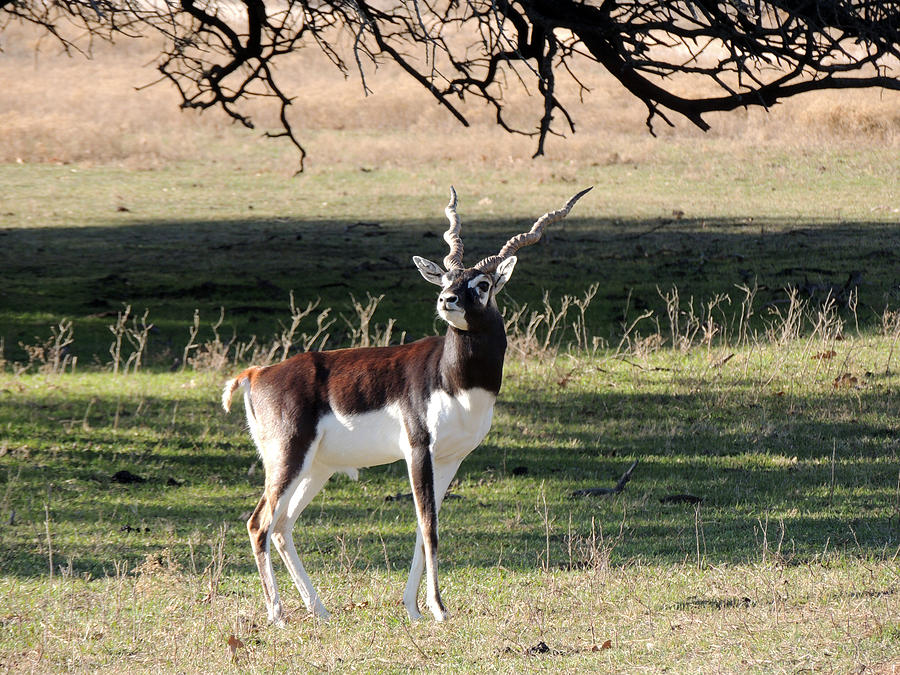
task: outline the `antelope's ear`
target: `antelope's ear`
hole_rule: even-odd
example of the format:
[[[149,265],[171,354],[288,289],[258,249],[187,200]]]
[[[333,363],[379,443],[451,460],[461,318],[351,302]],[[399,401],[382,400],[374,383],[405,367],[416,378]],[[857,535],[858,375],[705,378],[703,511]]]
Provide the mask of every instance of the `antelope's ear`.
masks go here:
[[[494,277],[494,292],[496,293],[500,291],[508,281],[510,278],[517,261],[516,256],[511,256],[503,260],[497,267]]]
[[[425,280],[431,283],[439,286],[443,286],[442,279],[444,272],[440,266],[429,260],[417,256],[413,256],[413,262]]]

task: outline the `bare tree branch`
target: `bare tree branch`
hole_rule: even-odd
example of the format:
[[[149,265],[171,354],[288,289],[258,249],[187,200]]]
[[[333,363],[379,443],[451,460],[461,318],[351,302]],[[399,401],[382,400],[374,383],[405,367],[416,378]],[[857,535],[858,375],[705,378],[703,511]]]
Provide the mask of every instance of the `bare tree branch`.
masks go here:
[[[251,98],[272,97],[280,107],[281,128],[266,135],[286,139],[299,150],[301,167],[306,153],[298,141],[288,111],[291,100],[274,75],[280,57],[305,47],[319,48],[342,73],[349,73],[348,61],[356,66],[365,92],[369,91],[366,68],[386,60],[396,63],[465,126],[464,101],[482,101],[494,108],[497,124],[506,131],[536,137],[536,156],[543,154],[548,137],[575,131],[575,121],[557,94],[559,77],[572,79],[584,101],[590,99],[581,74],[590,67],[604,68],[647,107],[649,130],[657,118],[670,125],[673,112],[706,131],[706,113],[752,106],[769,107],[779,101],[808,91],[878,87],[900,91],[900,2],[869,0],[550,0],[182,0],[0,0],[0,30],[14,20],[40,25],[68,51],[89,53],[93,39],[108,40],[157,33],[166,41],[156,67],[180,94],[183,108],[219,108],[243,126],[254,128],[244,106]],[[534,127],[521,129],[507,122],[504,92],[511,79],[538,93]],[[698,91],[697,82],[713,85],[713,94],[685,94]],[[351,48],[341,48],[340,33],[355,36]]]

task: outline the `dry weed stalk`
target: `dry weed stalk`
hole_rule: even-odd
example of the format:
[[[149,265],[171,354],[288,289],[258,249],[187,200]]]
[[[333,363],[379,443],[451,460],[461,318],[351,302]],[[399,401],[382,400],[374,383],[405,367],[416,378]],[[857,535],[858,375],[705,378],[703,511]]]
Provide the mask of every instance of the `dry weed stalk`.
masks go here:
[[[882,314],[881,335],[891,340],[888,354],[885,365],[884,371],[885,375],[890,374],[890,366],[897,343],[900,338],[900,310],[890,310],[886,308]]]
[[[844,301],[831,290],[820,303],[801,296],[799,288],[788,287],[785,298],[766,303],[768,315],[757,320],[759,331],[752,327],[756,311],[757,286],[735,286],[742,293],[737,300],[724,293],[717,294],[710,300],[696,304],[692,297],[684,304],[678,288],[658,292],[665,306],[662,314],[650,309],[629,321],[630,293],[627,299],[622,324],[622,335],[611,358],[637,357],[643,359],[667,344],[673,349],[684,353],[698,346],[705,347],[709,355],[714,345],[723,349],[749,348],[752,352],[763,343],[786,348],[776,351],[777,364],[770,363],[763,380],[767,385],[788,359],[794,359],[793,347],[801,343],[803,352],[799,362],[807,367],[814,362],[817,369],[825,365],[819,360],[811,359],[812,350],[829,352],[836,342],[844,339],[847,322],[852,320],[859,334],[858,295],[854,288]],[[889,365],[895,344],[900,340],[900,318],[886,310],[882,318],[882,335],[893,336],[892,350],[888,358]],[[718,368],[732,358],[732,354],[711,364]],[[735,302],[738,310],[730,316],[725,309]],[[652,327],[649,333],[638,330],[648,320]],[[749,356],[743,360],[748,369],[752,360]],[[582,347],[580,340],[571,346]]]
[[[232,345],[235,341],[235,335],[227,342],[222,341],[219,331],[224,321],[225,313],[224,307],[220,307],[220,314],[218,319],[209,326],[212,333],[212,339],[201,343],[195,342],[199,328],[199,314],[195,309],[195,316],[190,332],[190,337],[188,345],[185,350],[187,361],[195,371],[220,372],[231,365],[228,355]],[[191,349],[195,350],[193,356],[187,356]]]
[[[766,320],[764,334],[766,342],[782,347],[786,347],[798,340],[802,332],[804,314],[808,313],[809,303],[799,297],[799,292],[796,288],[788,287],[787,308],[783,311],[777,304],[771,303],[769,307],[769,316]],[[764,386],[768,386],[777,373],[782,371],[785,362],[790,356],[790,349],[782,349],[776,353],[777,362],[769,369],[768,376],[763,378]],[[761,395],[763,389],[760,388],[757,393]]]
[[[532,312],[528,314],[528,304],[516,308],[510,313],[510,317],[506,324],[509,345],[524,358],[531,355],[540,353],[540,341],[537,336],[538,329],[545,320],[545,316],[538,312]]]
[[[28,345],[20,342],[19,346],[25,351],[29,361],[24,367],[17,369],[17,374],[24,373],[34,365],[40,374],[58,375],[63,374],[68,367],[73,373],[78,359],[69,353],[68,348],[74,341],[74,329],[72,321],[67,319],[63,319],[50,329],[51,335],[48,340],[32,345]]]
[[[860,331],[858,313],[859,292],[858,287],[854,287],[849,292],[847,302],[848,307],[854,319],[856,334],[860,336]]]
[[[682,307],[680,292],[674,285],[670,290],[664,292],[657,288],[657,292],[665,304],[665,312],[668,325],[668,341],[672,348],[685,354],[695,346],[704,346],[709,351],[715,341],[727,346],[730,336],[727,326],[728,320],[723,306],[732,304],[730,296],[724,293],[716,294],[711,300],[699,303],[699,309],[695,309],[695,301],[693,297],[688,298],[687,307]],[[659,319],[652,310],[648,310],[628,324],[627,311],[622,323],[623,329],[623,336],[619,344],[618,351],[644,357],[662,347],[667,342],[661,331]],[[636,332],[636,328],[639,323],[648,318],[654,320],[656,331],[646,336]],[[741,333],[740,323],[737,334]]]
[[[603,340],[597,336],[590,335],[588,327],[587,311],[599,288],[599,283],[595,282],[588,287],[581,299],[574,298],[573,301],[579,313],[575,320],[572,324],[572,328],[576,337],[576,345],[579,350],[588,353],[595,354],[603,343]]]
[[[813,329],[810,338],[811,342],[817,335],[820,339],[823,347],[830,346],[834,341],[843,339],[845,322],[839,315],[835,297],[830,292],[825,301],[816,312]]]
[[[192,324],[189,330],[189,338],[183,352],[180,369],[182,373],[187,366],[189,357],[191,350],[196,349],[198,346],[196,339],[199,332],[199,324],[200,320],[199,313],[199,309],[195,309],[193,315]]]
[[[740,305],[740,310],[738,322],[737,339],[736,346],[746,346],[749,342],[749,325],[754,313],[754,303],[758,288],[755,282],[753,286],[745,285],[738,285],[735,287],[743,293]]]
[[[379,304],[385,295],[373,296],[367,292],[367,300],[364,304],[351,294],[351,300],[356,316],[356,323],[341,314],[341,317],[349,330],[349,342],[351,347],[387,346],[391,343],[392,335],[396,319],[390,318],[384,326],[378,325],[372,325],[372,320]],[[405,338],[405,332],[401,337],[401,343]]]
[[[56,326],[51,328],[51,337],[49,341],[48,359],[45,372],[53,374],[63,374],[70,363],[73,372],[77,359],[68,353],[68,346],[74,342],[73,332],[74,330],[72,320],[62,319]]]
[[[629,322],[628,317],[630,306],[632,290],[629,289],[623,314],[623,318],[621,323],[622,331],[622,335],[615,351],[616,356],[626,353],[636,354],[640,351],[643,355],[647,355],[642,346],[643,340],[637,330],[639,324],[648,319],[652,319],[654,315],[653,310],[646,310],[634,319]]]
[[[49,576],[52,581],[54,574],[54,555],[51,535],[49,505],[52,485],[48,484],[47,487],[47,498],[44,504],[45,520],[44,520],[46,539],[48,551]]]
[[[251,355],[247,362],[253,364],[265,366],[275,362],[278,351],[281,347],[281,343],[277,340],[268,345],[262,344],[258,344],[252,348]],[[242,363],[235,358],[235,365]]]
[[[510,346],[524,357],[536,356],[542,359],[555,359],[571,328],[571,342],[567,345],[571,349],[586,353],[596,353],[602,344],[602,339],[591,335],[588,326],[588,309],[599,288],[599,284],[595,283],[590,285],[581,298],[569,295],[562,295],[555,307],[549,292],[545,291],[542,298],[542,310],[529,312],[528,305],[514,305],[510,311],[504,313],[504,321]],[[574,308],[577,312],[575,318],[568,324],[568,314]]]
[[[604,535],[602,524],[598,525],[592,516],[590,533],[586,535],[581,535],[569,529],[565,541],[569,557],[569,569],[586,569],[592,572],[592,578],[601,579],[610,572],[612,555],[614,551],[624,538],[626,519],[626,513],[623,508],[623,513],[618,532],[615,537],[608,538]]]
[[[131,309],[131,305],[126,305],[122,311],[117,312],[116,322],[108,328],[115,338],[110,346],[109,352],[112,359],[111,363],[114,374],[118,374],[121,360],[122,344],[125,330]]]
[[[304,352],[324,349],[330,338],[329,330],[336,321],[331,316],[331,308],[325,308],[316,315],[316,325],[314,330],[297,334],[302,322],[318,308],[320,300],[310,301],[303,309],[296,304],[293,291],[290,291],[290,304],[291,320],[289,324],[280,323],[282,329],[280,335],[271,342],[260,342],[254,334],[248,341],[237,341],[235,337],[224,344],[218,337],[217,329],[221,321],[213,327],[214,340],[206,344],[205,350],[216,355],[214,370],[220,371],[231,365],[250,363],[258,365],[269,365],[277,361],[287,359],[295,348]],[[229,349],[233,350],[231,358],[226,357]]]
[[[203,576],[208,575],[208,593],[203,600],[213,603],[218,595],[218,591],[224,571],[226,558],[224,550],[228,531],[229,529],[227,522],[223,522],[219,527],[217,536],[215,541],[211,543],[211,560],[204,570]]]
[[[125,329],[125,336],[127,340],[132,347],[132,351],[125,363],[125,373],[127,373],[131,367],[131,373],[136,373],[140,370],[142,363],[143,355],[146,349],[149,333],[153,328],[153,324],[148,323],[149,309],[146,309],[139,321],[137,316],[133,317],[131,327]]]
[[[323,350],[331,335],[327,331],[332,327],[336,320],[329,318],[331,312],[330,308],[326,308],[319,313],[316,318],[316,327],[315,331],[309,334],[305,333],[301,334],[301,350],[305,352],[310,351]]]
[[[281,360],[285,360],[288,356],[290,350],[294,343],[294,336],[302,320],[316,309],[319,303],[318,298],[315,302],[309,301],[305,309],[300,309],[295,303],[294,293],[292,289],[289,296],[290,298],[291,322],[289,326],[282,325],[282,332],[279,340],[279,344],[281,351]]]
[[[239,341],[234,344],[233,361],[236,364],[241,364],[248,361],[248,355],[252,354],[255,355],[258,347],[256,335],[252,335],[249,341]]]
[[[698,328],[693,313],[693,298],[690,299],[690,313],[686,314],[681,310],[678,288],[673,286],[670,291],[663,293],[657,286],[657,292],[664,301],[669,325],[670,343],[673,349],[684,351],[690,346],[694,334]],[[686,326],[683,327],[684,333],[682,333],[682,325],[681,320],[684,315]]]

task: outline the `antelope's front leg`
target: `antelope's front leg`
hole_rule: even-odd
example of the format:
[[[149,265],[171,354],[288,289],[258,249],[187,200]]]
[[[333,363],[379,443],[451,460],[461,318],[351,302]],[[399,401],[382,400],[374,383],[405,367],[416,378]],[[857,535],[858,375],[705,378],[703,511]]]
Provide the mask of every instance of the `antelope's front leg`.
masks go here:
[[[408,580],[403,597],[403,601],[411,620],[415,620],[423,618],[418,609],[417,597],[425,565],[424,559],[423,538],[421,529],[416,527],[416,542]],[[449,464],[441,465],[433,465],[434,485],[434,493],[436,505],[436,512],[438,516],[446,493],[458,469],[460,462],[456,461]]]
[[[437,515],[437,505],[435,497],[435,480],[431,455],[427,446],[418,445],[413,447],[408,462],[408,468],[418,524],[422,537],[426,577],[426,605],[438,622],[448,619],[448,614],[441,600],[437,580],[438,522]]]

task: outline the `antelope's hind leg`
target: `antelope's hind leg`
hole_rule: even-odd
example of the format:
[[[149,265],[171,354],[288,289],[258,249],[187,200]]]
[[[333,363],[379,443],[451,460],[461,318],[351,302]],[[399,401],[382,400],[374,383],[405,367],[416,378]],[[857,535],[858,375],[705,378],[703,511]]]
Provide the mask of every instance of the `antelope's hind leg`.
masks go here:
[[[256,563],[260,576],[269,622],[281,626],[285,625],[282,618],[282,608],[273,569],[270,548],[270,542],[272,511],[270,507],[270,492],[267,488],[247,522],[247,526]]]
[[[318,598],[296,552],[290,530],[298,515],[321,488],[331,473],[310,470],[318,439],[306,432],[284,441],[277,439],[260,447],[266,470],[265,492],[247,523],[248,530],[262,584],[269,622],[284,626],[283,610],[272,565],[271,546],[273,540],[308,608],[320,615],[328,615]]]
[[[327,620],[330,615],[322,603],[298,555],[292,536],[292,530],[297,519],[305,508],[321,489],[333,473],[318,467],[311,467],[299,475],[282,497],[287,500],[287,505],[281,516],[274,524],[272,538],[278,551],[294,582],[308,611],[312,612],[320,619]]]

